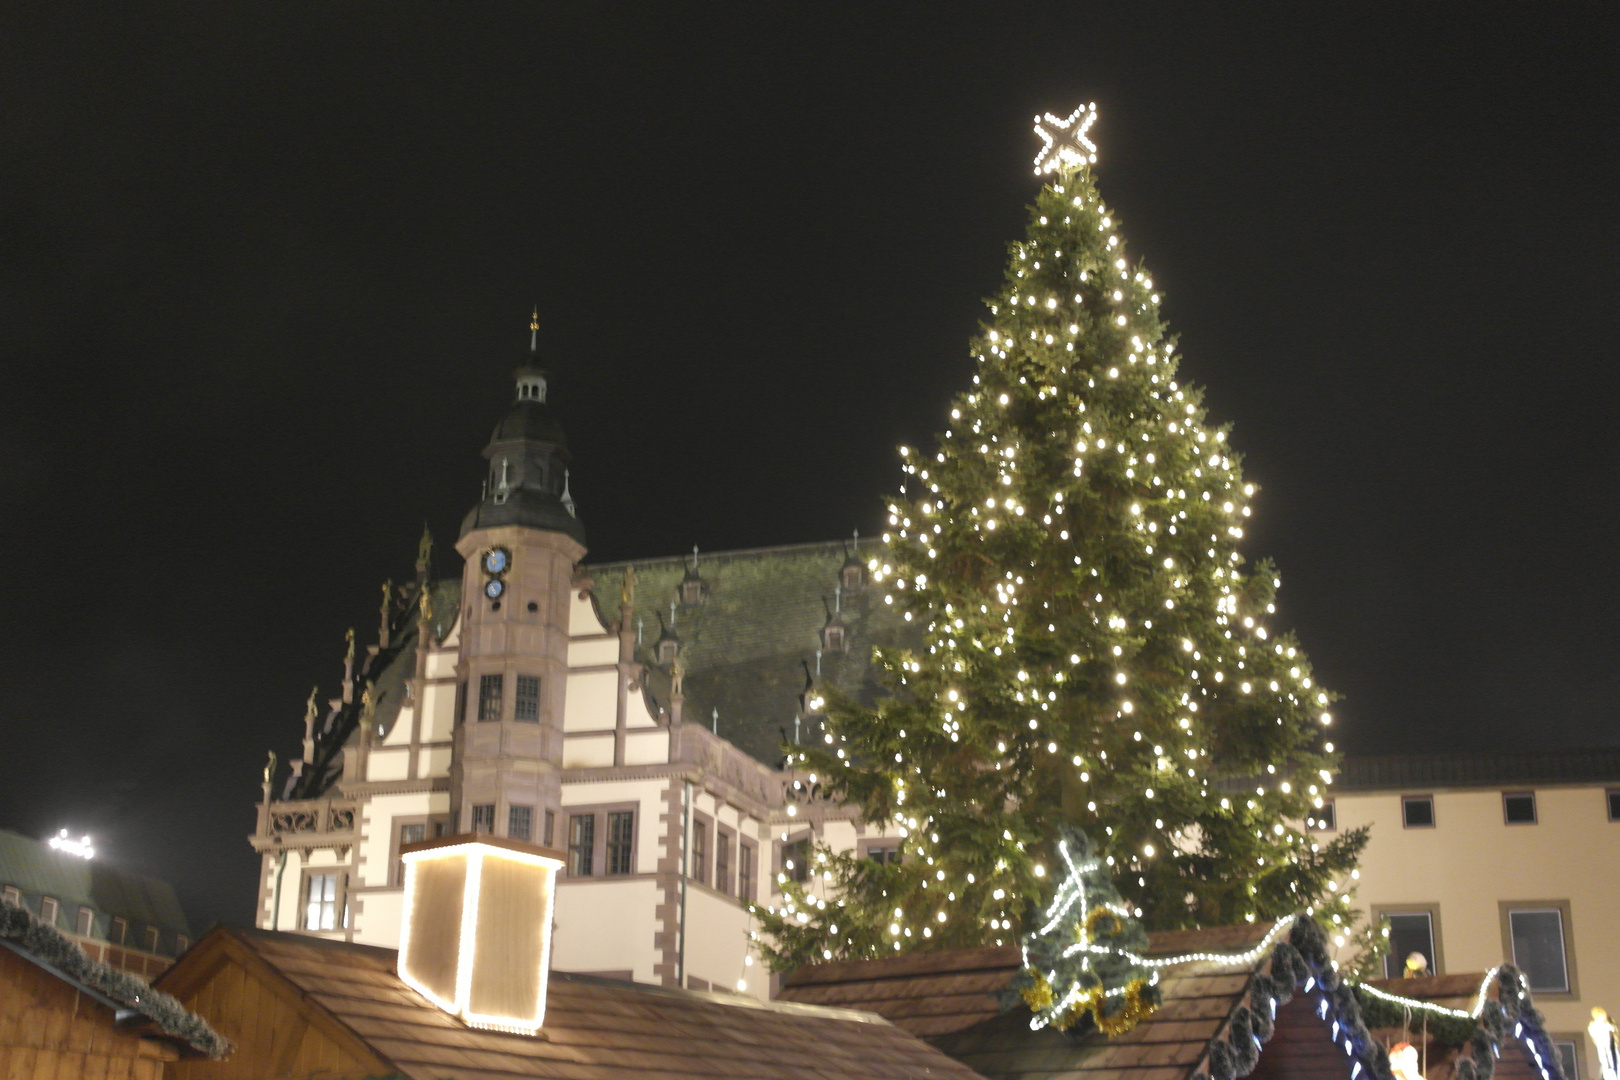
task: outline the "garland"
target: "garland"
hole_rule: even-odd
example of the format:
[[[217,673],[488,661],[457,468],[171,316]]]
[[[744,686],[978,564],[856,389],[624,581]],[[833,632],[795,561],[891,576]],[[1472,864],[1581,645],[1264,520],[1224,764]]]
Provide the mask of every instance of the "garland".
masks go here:
[[[189,1011],[174,997],[151,988],[145,981],[89,958],[80,947],[21,907],[0,899],[0,938],[16,941],[30,954],[76,981],[142,1013],[168,1035],[181,1040],[212,1059],[222,1058],[233,1048],[231,1043],[220,1035],[201,1017]]]

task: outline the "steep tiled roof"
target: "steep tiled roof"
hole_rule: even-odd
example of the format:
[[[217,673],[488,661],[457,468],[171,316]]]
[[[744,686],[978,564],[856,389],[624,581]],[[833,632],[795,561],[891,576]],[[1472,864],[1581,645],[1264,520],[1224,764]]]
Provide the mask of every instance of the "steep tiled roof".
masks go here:
[[[188,924],[172,887],[163,881],[98,860],[88,860],[53,850],[46,843],[0,828],[0,886],[15,886],[25,896],[29,907],[37,910],[39,896],[49,896],[58,900],[58,928],[69,928],[79,907],[88,907],[96,913],[96,933],[104,935],[111,916],[127,918],[136,933],[146,926],[158,927],[165,947],[173,946],[175,934],[190,936]]]
[[[840,571],[851,551],[847,541],[699,555],[697,570],[708,590],[702,604],[681,606],[679,588],[692,562],[688,556],[586,566],[599,609],[610,622],[618,619],[621,586],[626,568],[633,568],[637,578],[633,619],[643,627],[640,659],[652,665],[647,684],[658,705],[669,704],[669,665],[657,666],[654,646],[675,602],[675,626],[685,667],[684,721],[709,725],[717,710],[719,734],[765,764],[778,764],[784,733],[791,738],[807,671],[815,673],[823,631],[836,607],[847,632],[845,651],[825,651],[819,661],[823,684],[867,702],[878,694],[869,663],[871,647],[899,642],[903,624],[873,585],[838,594]],[[875,542],[861,542],[860,558],[872,558],[881,550]],[[804,726],[801,739],[816,734]]]
[[[701,1077],[776,1080],[839,1078],[970,1080],[974,1074],[901,1029],[868,1014],[803,1006],[763,1004],[741,996],[665,989],[616,980],[552,973],[545,1022],[538,1038],[472,1029],[429,1003],[397,978],[396,951],[274,932],[220,928],[210,933],[233,935],[314,1003],[359,1037],[378,1056],[414,1080],[453,1076],[460,1080],[544,1076],[567,1080],[605,1080],[609,1077]],[[164,978],[182,978],[186,973],[177,968]]]
[[[1116,1039],[1091,1038],[1079,1043],[1051,1028],[1031,1032],[1027,1011],[1002,1012],[993,997],[1018,969],[1020,953],[1012,946],[812,966],[784,977],[781,999],[868,1009],[923,1037],[986,1077],[1046,1076],[1093,1080],[1185,1080],[1243,994],[1254,971],[1267,959],[1264,955],[1245,965],[1190,962],[1163,969],[1162,1003],[1149,1020]],[[1147,954],[1161,956],[1200,951],[1233,952],[1259,944],[1270,928],[1267,923],[1152,934]]]
[[[1620,748],[1591,748],[1587,749],[1503,754],[1471,753],[1378,756],[1346,755],[1334,786],[1342,793],[1423,788],[1459,788],[1541,784],[1620,783]]]

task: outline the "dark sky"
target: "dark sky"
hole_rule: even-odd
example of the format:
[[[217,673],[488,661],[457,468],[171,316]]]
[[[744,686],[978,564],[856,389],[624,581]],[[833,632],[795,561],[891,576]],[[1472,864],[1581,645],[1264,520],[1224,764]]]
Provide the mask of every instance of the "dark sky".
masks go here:
[[[1185,364],[1262,487],[1248,551],[1275,556],[1285,579],[1279,607],[1343,702],[1341,744],[1362,751],[1614,744],[1620,739],[1617,396],[1616,34],[1594,5],[1170,5],[238,4],[9,4],[0,9],[0,405],[0,550],[13,570],[0,690],[0,827],[91,830],[110,858],[173,880],[196,921],[250,919],[256,861],[246,844],[265,750],[296,751],[308,687],[335,690],[346,626],[372,633],[379,581],[408,573],[424,519],[446,545],[479,490],[482,445],[505,402],[536,298],[576,461],[574,488],[596,560],[778,544],[877,531],[879,495],[897,484],[894,445],[929,438],[968,371],[966,347],[1034,193],[1032,115],[1097,101],[1101,188],[1161,286]]]

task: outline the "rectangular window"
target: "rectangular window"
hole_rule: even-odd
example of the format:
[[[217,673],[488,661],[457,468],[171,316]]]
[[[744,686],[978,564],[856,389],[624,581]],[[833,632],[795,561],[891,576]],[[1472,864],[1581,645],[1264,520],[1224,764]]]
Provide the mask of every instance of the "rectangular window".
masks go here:
[[[799,840],[783,844],[781,850],[781,871],[794,881],[800,883],[807,881],[809,876],[809,854],[810,842],[808,837]]]
[[[89,908],[81,906],[77,912],[75,928],[75,933],[81,936],[89,937],[92,932],[94,916],[93,911]]]
[[[608,829],[607,842],[607,873],[613,875],[628,874],[633,872],[634,811],[630,811],[610,812],[607,816]]]
[[[1508,911],[1507,916],[1514,964],[1523,972],[1532,991],[1562,993],[1571,992],[1565,944],[1563,911],[1556,907],[1528,907]]]
[[[1407,828],[1424,827],[1433,827],[1435,823],[1433,796],[1406,796],[1402,798],[1403,823]]]
[[[1504,820],[1508,824],[1536,824],[1537,817],[1535,796],[1533,792],[1503,793]]]
[[[1306,819],[1307,828],[1318,831],[1336,831],[1336,807],[1333,799],[1324,799],[1322,807],[1313,811]]]
[[[497,721],[501,719],[502,697],[504,676],[498,673],[481,675],[479,682],[478,721]]]
[[[159,950],[160,936],[158,928],[154,927],[147,927],[146,932],[146,951],[155,953]]]
[[[1611,821],[1620,821],[1620,789],[1611,789],[1607,793],[1608,819]]]
[[[479,804],[472,807],[471,831],[475,832],[494,833],[495,804]]]
[[[730,833],[717,828],[716,843],[714,888],[727,895],[731,895],[732,890],[731,871],[732,858],[731,854],[733,839]]]
[[[511,805],[509,809],[508,837],[512,839],[527,841],[532,838],[533,814],[533,808],[529,806]]]
[[[127,943],[128,923],[124,917],[114,917],[111,921],[108,939],[112,944],[123,946]]]
[[[19,889],[13,886],[6,886],[0,894],[4,901],[14,906],[21,907],[21,894]]]
[[[739,843],[738,856],[738,896],[746,902],[752,902],[755,898],[755,846],[743,840]]]
[[[539,714],[540,696],[540,678],[536,676],[518,675],[516,679],[515,710],[515,720],[526,722],[538,722],[540,718]]]
[[[339,911],[339,874],[335,872],[310,874],[306,877],[304,892],[303,930],[334,930],[340,928]],[[155,939],[156,928],[148,928],[149,939]],[[148,946],[155,951],[155,944]]]
[[[1424,959],[1427,974],[1439,974],[1434,943],[1433,919],[1431,913],[1425,912],[1385,912],[1384,917],[1389,925],[1389,951],[1385,958],[1386,978],[1398,978],[1404,974],[1406,961],[1411,954],[1420,953]]]
[[[592,875],[594,862],[595,814],[576,814],[569,817],[569,829],[568,868],[570,876],[581,877]]]
[[[176,935],[176,950],[177,954],[186,952],[190,945],[190,939],[184,935]]]
[[[692,845],[690,871],[690,877],[700,882],[708,883],[709,827],[706,822],[694,821],[692,827]]]
[[[1577,1041],[1570,1039],[1561,1039],[1554,1037],[1551,1041],[1554,1050],[1558,1058],[1564,1080],[1580,1080],[1581,1072],[1579,1068],[1579,1061],[1580,1057]]]
[[[58,901],[54,898],[46,896],[41,899],[40,919],[49,926],[55,926],[59,908]]]
[[[401,847],[408,844],[417,842],[426,838],[426,823],[408,823],[400,826],[399,842]],[[405,876],[403,859],[399,859],[395,867],[395,883],[403,885]]]
[[[873,843],[867,846],[864,856],[882,865],[898,865],[901,861],[901,849],[899,840]]]
[[[555,833],[555,812],[551,810],[546,810],[544,816],[543,844],[548,847],[553,846]]]

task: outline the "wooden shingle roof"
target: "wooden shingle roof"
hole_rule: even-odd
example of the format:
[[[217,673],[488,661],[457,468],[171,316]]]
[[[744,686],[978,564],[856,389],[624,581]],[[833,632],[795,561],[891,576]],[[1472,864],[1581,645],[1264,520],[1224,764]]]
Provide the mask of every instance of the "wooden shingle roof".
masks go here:
[[[800,1005],[768,1004],[733,995],[668,989],[588,976],[552,973],[544,1026],[536,1037],[473,1029],[429,1003],[396,976],[396,951],[268,931],[218,928],[193,951],[206,957],[210,938],[223,934],[252,952],[258,979],[283,979],[323,1024],[337,1024],[387,1067],[417,1080],[496,1080],[540,1076],[571,1080],[700,1077],[775,1080],[844,1077],[886,1080],[970,1080],[974,1073],[907,1032],[870,1014]],[[182,963],[163,980],[182,984],[201,976]],[[216,1018],[226,1030],[250,1017]]]

